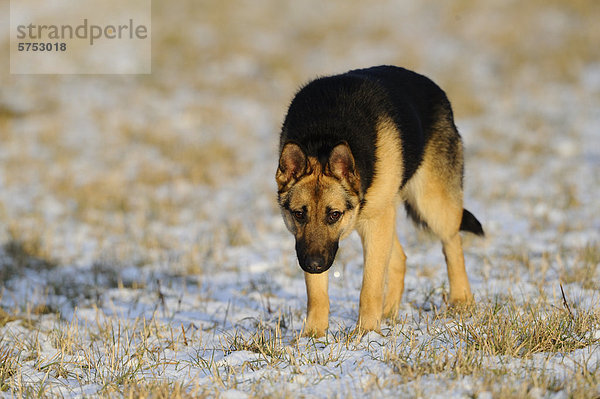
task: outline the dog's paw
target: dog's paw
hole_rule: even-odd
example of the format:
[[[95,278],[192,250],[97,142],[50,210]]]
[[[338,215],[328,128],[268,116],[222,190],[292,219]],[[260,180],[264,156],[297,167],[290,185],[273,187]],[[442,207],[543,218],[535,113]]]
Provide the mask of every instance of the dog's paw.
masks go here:
[[[447,311],[452,315],[470,315],[475,311],[476,307],[476,303],[472,295],[455,298],[451,297],[449,301],[447,301]]]
[[[365,333],[370,331],[374,331],[379,333],[381,332],[380,327],[381,319],[371,315],[367,315],[365,316],[359,316],[359,319],[357,323],[356,330],[361,335]]]
[[[328,330],[328,324],[327,320],[323,321],[324,320],[312,320],[309,318],[306,322],[302,334],[303,337],[311,337],[316,338],[323,337],[326,333],[327,328]]]
[[[456,295],[452,293],[451,294],[449,300],[449,306],[456,308],[462,308],[469,307],[475,304],[475,301],[473,295],[469,293],[467,294]]]
[[[325,336],[326,329],[308,328],[306,328],[302,333],[302,337],[317,338],[319,338]]]

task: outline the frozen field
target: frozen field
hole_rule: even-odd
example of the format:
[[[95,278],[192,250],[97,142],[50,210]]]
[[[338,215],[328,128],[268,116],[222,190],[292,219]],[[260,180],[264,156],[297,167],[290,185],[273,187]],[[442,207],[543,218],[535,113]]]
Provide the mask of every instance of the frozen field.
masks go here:
[[[112,76],[9,76],[6,61],[0,67],[0,396],[119,397],[363,397],[592,398],[600,396],[600,50],[600,3],[593,1],[454,1],[444,2],[372,1],[154,1],[152,75]],[[362,274],[362,251],[357,234],[343,242],[330,278],[330,333],[323,339],[300,338],[306,309],[304,279],[296,262],[293,237],[286,231],[276,205],[275,180],[279,128],[295,89],[313,77],[378,64],[396,64],[426,74],[448,92],[465,145],[465,206],[483,222],[486,239],[464,236],[466,264],[478,306],[469,313],[456,313],[446,307],[447,281],[441,245],[413,227],[400,211],[399,234],[408,257],[405,295],[397,320],[384,322],[381,335],[353,336]],[[0,28],[8,30],[8,12],[0,13]],[[8,54],[6,34],[0,40],[1,53]]]

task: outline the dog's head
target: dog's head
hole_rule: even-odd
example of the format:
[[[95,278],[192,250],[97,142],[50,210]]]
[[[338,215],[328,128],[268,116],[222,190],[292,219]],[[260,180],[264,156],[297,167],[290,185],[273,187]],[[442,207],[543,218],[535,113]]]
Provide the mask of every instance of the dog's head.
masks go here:
[[[315,157],[308,157],[299,145],[290,141],[282,147],[276,178],[278,186],[278,200],[285,223],[289,231],[295,236],[297,257],[301,268],[307,273],[323,273],[331,267],[338,248],[338,242],[352,231],[359,208],[359,198],[360,178],[355,168],[354,159],[348,144],[343,142],[333,147],[326,160],[319,160]]]

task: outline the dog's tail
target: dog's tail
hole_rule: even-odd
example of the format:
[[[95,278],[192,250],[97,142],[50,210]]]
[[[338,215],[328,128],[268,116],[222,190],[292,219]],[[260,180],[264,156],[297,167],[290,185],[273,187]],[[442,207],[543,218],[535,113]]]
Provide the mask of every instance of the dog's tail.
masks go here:
[[[459,230],[464,231],[470,232],[479,236],[484,236],[485,234],[481,224],[473,214],[464,208],[463,211],[462,218]],[[418,226],[427,230],[431,231],[428,225],[425,221],[420,215],[415,208],[414,208],[407,202],[404,203],[407,214],[414,223]]]
[[[481,224],[473,214],[464,208],[460,228],[461,231],[467,231],[479,236],[484,236],[485,234]]]

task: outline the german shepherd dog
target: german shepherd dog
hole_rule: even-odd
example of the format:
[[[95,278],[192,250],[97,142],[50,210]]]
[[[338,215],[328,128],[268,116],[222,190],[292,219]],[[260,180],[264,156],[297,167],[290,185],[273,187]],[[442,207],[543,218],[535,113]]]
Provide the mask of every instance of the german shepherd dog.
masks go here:
[[[298,262],[305,273],[307,292],[307,316],[304,334],[321,337],[328,327],[329,300],[328,295],[328,271],[334,260],[340,240],[356,228],[363,243],[364,267],[357,327],[359,331],[379,330],[382,317],[396,317],[403,291],[406,257],[397,237],[395,227],[397,202],[403,201],[408,215],[417,223],[433,232],[442,241],[449,279],[451,304],[471,303],[473,299],[466,272],[459,229],[483,236],[482,226],[473,214],[463,208],[463,151],[461,138],[454,123],[451,106],[444,91],[428,78],[406,69],[390,66],[379,66],[356,70],[339,75],[319,78],[302,87],[292,101],[283,125],[280,137],[280,155],[276,179],[278,187],[278,201],[284,221],[289,231],[295,236]]]

